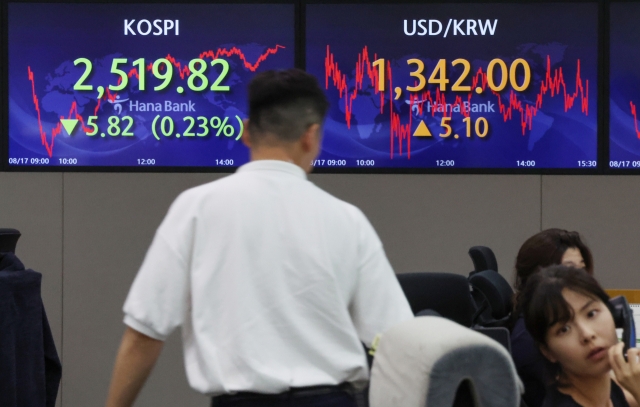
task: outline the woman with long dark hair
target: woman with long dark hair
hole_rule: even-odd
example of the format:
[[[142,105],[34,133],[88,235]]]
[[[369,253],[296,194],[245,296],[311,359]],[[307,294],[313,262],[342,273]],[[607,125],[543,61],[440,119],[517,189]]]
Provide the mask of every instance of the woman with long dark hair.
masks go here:
[[[544,358],[535,344],[533,339],[526,329],[522,315],[520,296],[528,279],[544,267],[561,264],[568,266],[585,269],[589,274],[593,274],[593,258],[588,246],[583,242],[578,232],[554,228],[542,231],[532,236],[523,243],[517,255],[515,267],[516,272],[514,309],[511,322],[511,346],[514,362],[525,387],[525,393],[523,397],[528,407],[540,407],[545,396],[544,371]]]
[[[613,317],[609,308],[608,296],[593,277],[583,270],[559,265],[549,267],[531,275],[520,295],[520,304],[528,331],[548,362],[546,368],[549,386],[542,407],[625,407],[637,404],[640,399],[640,350],[632,347],[627,353],[628,363],[622,354],[623,344],[618,342]],[[617,381],[611,379],[612,370]],[[626,396],[620,386],[628,391]]]

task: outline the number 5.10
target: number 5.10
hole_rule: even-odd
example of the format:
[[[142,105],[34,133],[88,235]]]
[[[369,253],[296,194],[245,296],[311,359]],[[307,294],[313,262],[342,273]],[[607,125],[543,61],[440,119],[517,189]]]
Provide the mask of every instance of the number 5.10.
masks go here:
[[[474,128],[476,136],[483,138],[487,135],[489,130],[489,126],[487,121],[484,117],[480,117],[475,120]],[[452,133],[452,129],[449,123],[451,121],[451,117],[442,117],[441,126],[446,132],[439,134],[440,137],[445,138],[449,137]],[[471,133],[472,121],[471,117],[466,117],[462,120],[466,125],[466,137],[471,138]],[[457,135],[454,137],[457,138]]]

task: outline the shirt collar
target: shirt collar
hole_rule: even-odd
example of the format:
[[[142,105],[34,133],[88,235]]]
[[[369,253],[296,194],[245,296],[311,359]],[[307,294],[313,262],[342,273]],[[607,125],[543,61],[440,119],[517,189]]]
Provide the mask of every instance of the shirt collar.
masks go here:
[[[307,179],[305,171],[297,165],[289,162],[278,160],[257,160],[255,161],[251,161],[239,167],[236,172],[261,171],[277,171],[287,173],[302,179]]]

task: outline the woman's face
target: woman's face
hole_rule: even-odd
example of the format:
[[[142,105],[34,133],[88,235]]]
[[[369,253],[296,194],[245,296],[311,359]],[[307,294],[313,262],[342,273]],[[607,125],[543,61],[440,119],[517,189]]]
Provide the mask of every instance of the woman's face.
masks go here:
[[[608,349],[618,342],[613,318],[608,308],[601,300],[588,297],[568,289],[564,289],[562,293],[573,312],[573,318],[564,324],[558,323],[548,329],[546,339],[548,344],[541,346],[541,352],[551,361],[560,363],[562,371],[570,377],[597,376],[608,373],[611,368],[608,357]]]
[[[580,268],[585,269],[585,263],[581,253],[579,249],[574,247],[569,247],[564,253],[561,259],[561,265],[563,265],[576,268]]]

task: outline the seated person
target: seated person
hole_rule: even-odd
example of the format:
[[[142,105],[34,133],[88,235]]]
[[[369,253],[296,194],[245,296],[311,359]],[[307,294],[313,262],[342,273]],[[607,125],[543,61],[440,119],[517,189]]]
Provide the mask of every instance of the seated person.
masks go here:
[[[639,349],[629,349],[627,355],[629,362],[625,361],[622,351],[624,343],[618,343],[613,317],[608,306],[608,296],[593,277],[583,270],[559,265],[544,269],[530,277],[520,296],[526,327],[546,359],[549,386],[542,407],[619,407],[636,406],[640,396],[640,372]],[[628,391],[625,395],[619,384]],[[616,380],[612,380],[612,369]]]
[[[582,241],[578,233],[555,228],[545,230],[534,235],[525,241],[518,253],[515,267],[516,273],[514,310],[512,314],[511,327],[511,346],[514,363],[525,387],[525,392],[523,398],[528,407],[540,407],[545,396],[545,386],[543,376],[545,360],[535,344],[533,339],[526,329],[519,304],[519,296],[528,278],[544,267],[561,264],[579,268],[584,268],[589,274],[593,274],[593,262],[590,250]]]

